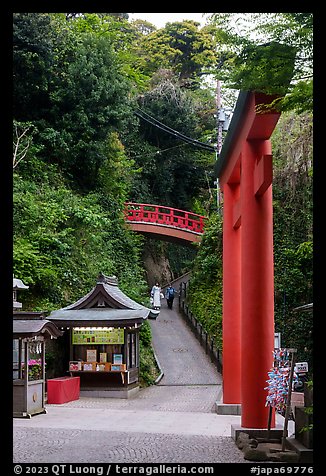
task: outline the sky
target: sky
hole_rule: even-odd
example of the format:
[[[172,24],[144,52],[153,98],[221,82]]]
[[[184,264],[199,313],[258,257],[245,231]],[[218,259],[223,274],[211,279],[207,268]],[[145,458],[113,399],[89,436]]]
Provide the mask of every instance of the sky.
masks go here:
[[[203,27],[206,22],[207,15],[203,16],[203,13],[129,13],[129,20],[140,19],[148,21],[153,24],[158,28],[163,28],[167,22],[172,22],[186,20],[194,20],[200,22]]]

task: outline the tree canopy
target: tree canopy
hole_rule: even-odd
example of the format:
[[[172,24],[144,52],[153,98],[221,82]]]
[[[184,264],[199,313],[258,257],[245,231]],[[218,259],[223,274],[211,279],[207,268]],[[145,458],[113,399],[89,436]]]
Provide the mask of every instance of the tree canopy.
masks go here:
[[[152,74],[160,68],[166,69],[170,69],[176,74],[180,83],[187,86],[194,86],[197,77],[205,68],[210,67],[216,62],[216,56],[214,38],[210,33],[209,29],[199,29],[199,23],[190,21],[167,23],[165,28],[159,29],[144,37],[142,43],[143,55],[146,62],[146,67]]]
[[[217,74],[230,88],[262,91],[267,93],[285,95],[284,99],[278,102],[278,106],[284,110],[294,110],[301,112],[312,109],[313,59],[313,13],[215,13],[210,17],[216,28],[216,33],[219,39],[220,63]]]

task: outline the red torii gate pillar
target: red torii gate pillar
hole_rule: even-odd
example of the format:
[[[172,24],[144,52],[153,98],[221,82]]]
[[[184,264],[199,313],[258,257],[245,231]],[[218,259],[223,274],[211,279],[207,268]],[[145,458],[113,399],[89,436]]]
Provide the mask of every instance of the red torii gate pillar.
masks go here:
[[[274,280],[273,247],[272,182],[272,161],[270,137],[281,114],[270,109],[264,113],[258,113],[256,108],[260,104],[269,104],[275,97],[253,92],[240,92],[230,127],[217,164],[216,171],[224,197],[223,244],[223,404],[241,404],[241,426],[245,428],[267,428],[268,420],[268,409],[265,405],[268,373],[273,363],[274,335]],[[275,415],[271,425],[275,427]]]

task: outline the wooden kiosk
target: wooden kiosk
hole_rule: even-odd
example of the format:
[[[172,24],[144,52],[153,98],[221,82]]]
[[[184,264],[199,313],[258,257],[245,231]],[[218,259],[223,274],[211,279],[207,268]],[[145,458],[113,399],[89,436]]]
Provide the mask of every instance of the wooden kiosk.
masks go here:
[[[45,319],[43,312],[31,312],[17,311],[22,305],[16,301],[16,293],[18,289],[29,289],[19,280],[14,278],[14,300],[13,323],[13,416],[30,418],[33,415],[46,412],[45,407],[45,340],[51,338],[56,338],[64,334],[52,323]]]
[[[154,311],[137,303],[124,294],[119,288],[116,277],[110,277],[100,274],[94,288],[87,294],[74,303],[64,308],[52,312],[47,318],[60,328],[65,329],[69,332],[70,359],[67,363],[67,374],[80,377],[80,396],[112,397],[127,398],[139,390],[139,330],[144,320],[150,317],[156,317],[159,311]]]

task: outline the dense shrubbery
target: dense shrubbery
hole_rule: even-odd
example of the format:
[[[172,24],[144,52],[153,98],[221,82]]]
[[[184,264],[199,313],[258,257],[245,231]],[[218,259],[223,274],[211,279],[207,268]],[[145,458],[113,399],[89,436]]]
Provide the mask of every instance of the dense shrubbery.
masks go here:
[[[130,97],[131,83],[123,70],[124,61],[115,43],[117,39],[113,32],[119,23],[111,16],[105,20],[94,14],[69,21],[63,14],[14,14],[14,120],[14,213],[13,217],[14,237],[14,273],[31,287],[23,297],[25,309],[53,309],[73,301],[88,291],[94,284],[99,271],[118,277],[120,286],[130,297],[139,301],[146,298],[147,288],[141,264],[141,238],[125,229],[122,210],[129,193],[135,169],[133,161],[128,158],[120,138],[122,128],[132,127],[133,117],[131,113],[132,101]]]
[[[313,367],[312,351],[313,347],[313,323],[312,312],[302,312],[294,311],[295,308],[313,302],[313,231],[312,224],[313,220],[312,145],[312,115],[307,113],[296,115],[292,113],[282,115],[273,138],[274,170],[274,186],[273,190],[274,202],[274,247],[275,269],[275,316],[276,330],[282,334],[282,345],[297,348],[298,352],[297,357],[298,361],[308,360],[311,371]]]
[[[152,334],[150,325],[148,321],[145,321],[142,326],[140,330],[140,382],[141,386],[146,386],[154,384],[155,380],[159,375],[159,373],[151,344]]]
[[[117,275],[121,288],[127,290],[130,297],[138,299],[147,292],[147,286],[143,276],[140,257],[141,251],[141,238],[126,229],[121,214],[111,211],[103,205],[101,192],[82,195],[71,190],[58,180],[58,185],[47,183],[37,186],[36,184],[15,174],[14,185],[14,273],[30,286],[30,291],[21,298],[25,300],[25,308],[52,309],[73,301],[88,291],[94,285],[97,275],[101,271],[108,275]]]
[[[215,338],[219,348],[222,349],[222,225],[220,216],[217,212],[213,212],[206,227],[204,236],[195,259],[189,289],[189,304],[193,313],[210,336]]]

